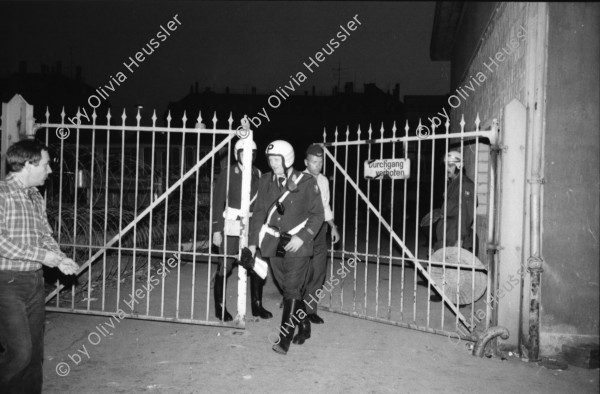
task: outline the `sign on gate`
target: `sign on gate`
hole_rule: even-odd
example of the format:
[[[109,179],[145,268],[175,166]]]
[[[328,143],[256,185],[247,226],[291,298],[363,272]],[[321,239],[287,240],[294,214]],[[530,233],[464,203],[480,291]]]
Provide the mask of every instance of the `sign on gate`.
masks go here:
[[[408,179],[410,176],[410,159],[380,159],[378,160],[366,160],[364,163],[364,178],[368,180],[383,179]]]

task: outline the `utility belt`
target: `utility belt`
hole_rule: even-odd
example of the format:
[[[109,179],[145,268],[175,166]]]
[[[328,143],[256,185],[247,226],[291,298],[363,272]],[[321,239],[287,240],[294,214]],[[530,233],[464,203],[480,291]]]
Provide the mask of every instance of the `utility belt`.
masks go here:
[[[234,208],[230,207],[226,207],[223,213],[224,223],[224,228],[223,233],[227,236],[231,236],[240,237],[241,233],[241,218],[242,214],[241,209]],[[250,201],[250,206],[254,202],[257,197],[257,192]],[[249,217],[252,217],[252,212],[249,212]]]
[[[308,220],[308,218],[301,223],[287,232],[282,232],[277,228],[264,223],[259,233],[259,244],[262,254],[268,256],[274,255],[278,257],[284,257],[286,252],[284,248],[291,239],[291,237],[299,232],[304,227]]]

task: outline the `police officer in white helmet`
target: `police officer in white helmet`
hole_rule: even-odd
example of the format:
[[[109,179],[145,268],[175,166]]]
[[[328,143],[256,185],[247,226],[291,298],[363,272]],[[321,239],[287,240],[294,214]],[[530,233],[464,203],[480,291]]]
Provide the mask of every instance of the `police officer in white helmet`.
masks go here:
[[[220,173],[216,183],[213,195],[212,213],[213,221],[213,242],[219,249],[219,254],[237,255],[239,250],[241,194],[242,182],[242,172],[243,140],[239,139],[234,146],[234,152],[236,160],[235,164],[226,168]],[[220,257],[214,284],[215,316],[224,321],[232,321],[232,315],[227,311],[223,297],[225,280],[231,273],[235,259],[231,258],[225,259]],[[262,306],[262,296],[264,280],[256,275],[255,271],[248,271],[250,282],[251,308],[252,315],[264,319],[270,319],[273,314]],[[252,211],[261,173],[259,169],[253,166],[251,182],[251,202],[250,211]],[[253,155],[252,162],[254,162],[257,148],[256,144],[252,142]],[[229,194],[227,197],[227,180],[229,176]]]
[[[447,179],[447,191],[445,201],[446,207],[445,220],[446,224],[445,229],[446,238],[444,246],[444,220],[437,221],[436,230],[437,241],[435,247],[436,250],[445,246],[453,246],[462,247],[466,249],[472,249],[472,229],[475,201],[476,200],[474,183],[464,172],[463,159],[461,153],[457,151],[449,151],[444,159]],[[440,214],[444,214],[443,207]]]
[[[295,157],[293,148],[287,141],[277,140],[269,144],[265,152],[269,161],[269,165],[272,171],[263,175],[259,182],[257,199],[250,225],[249,248],[254,255],[258,246],[262,257],[269,258],[274,277],[283,292],[283,313],[278,337],[273,347],[277,353],[286,354],[295,332],[295,327],[299,328],[298,335],[304,340],[296,343],[302,344],[307,338],[306,334],[308,321],[302,297],[302,289],[313,250],[313,240],[324,220],[324,209],[316,179],[309,174],[299,172],[292,167]]]
[[[421,223],[422,227],[435,223],[435,233],[437,239],[434,246],[434,250],[446,247],[460,247],[473,252],[473,231],[472,227],[476,202],[475,187],[473,182],[464,172],[464,166],[462,154],[458,151],[448,151],[444,158],[447,186],[444,202],[445,206],[434,210],[431,214],[426,216]],[[441,301],[442,297],[436,294],[431,296],[431,301],[437,302]],[[427,284],[422,281],[418,284]]]

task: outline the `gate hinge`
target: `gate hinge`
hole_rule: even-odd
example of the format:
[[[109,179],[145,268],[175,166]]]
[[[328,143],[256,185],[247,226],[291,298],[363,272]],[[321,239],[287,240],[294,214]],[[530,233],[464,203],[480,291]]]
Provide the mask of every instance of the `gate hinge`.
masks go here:
[[[497,145],[492,145],[490,149],[499,153],[506,153],[508,149],[508,147],[507,145],[503,145],[499,144]]]
[[[487,246],[487,251],[494,251],[494,253],[496,252],[505,249],[500,244],[488,243]]]
[[[529,179],[526,181],[530,184],[534,184],[538,183],[541,184],[545,184],[545,178],[531,178],[533,179]]]

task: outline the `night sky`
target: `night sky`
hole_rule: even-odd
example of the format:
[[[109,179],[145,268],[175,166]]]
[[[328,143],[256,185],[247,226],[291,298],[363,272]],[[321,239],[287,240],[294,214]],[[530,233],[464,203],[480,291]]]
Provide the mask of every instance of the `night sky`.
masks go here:
[[[214,91],[224,92],[227,85],[233,93],[250,92],[253,86],[262,94],[292,82],[299,92],[310,91],[314,85],[318,94],[330,94],[334,85],[352,81],[360,92],[364,83],[376,83],[383,91],[391,91],[396,83],[400,83],[400,96],[419,94],[446,94],[449,90],[449,62],[430,62],[429,49],[435,2],[236,2],[148,1],[118,2],[94,1],[0,2],[0,77],[6,77],[18,71],[20,61],[27,61],[28,72],[39,72],[42,63],[54,66],[58,60],[62,63],[62,73],[75,77],[75,66],[82,66],[83,80],[94,88],[109,85],[114,91],[104,88],[113,107],[130,107],[137,104],[163,111],[169,101],[177,101],[187,94],[192,84],[198,82],[201,90],[208,86]],[[310,73],[305,65],[322,47],[331,52],[327,45],[333,38],[339,45]],[[154,50],[135,66],[131,61],[144,48]],[[290,79],[303,72],[307,78],[298,86]],[[348,21],[358,20],[354,31],[348,30]],[[340,24],[344,26],[348,35],[342,40]],[[131,71],[124,64],[130,64]]]

